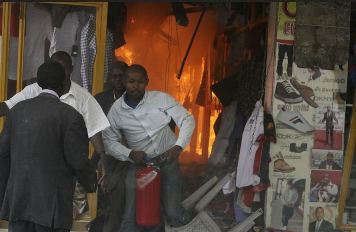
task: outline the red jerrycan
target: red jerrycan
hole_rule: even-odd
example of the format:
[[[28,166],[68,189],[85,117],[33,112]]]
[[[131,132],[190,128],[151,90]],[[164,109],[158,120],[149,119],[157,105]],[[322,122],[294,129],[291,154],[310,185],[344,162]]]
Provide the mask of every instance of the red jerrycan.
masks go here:
[[[160,224],[160,175],[159,170],[151,166],[147,166],[142,168],[137,171],[136,176],[136,224],[146,227],[151,227],[156,226]]]

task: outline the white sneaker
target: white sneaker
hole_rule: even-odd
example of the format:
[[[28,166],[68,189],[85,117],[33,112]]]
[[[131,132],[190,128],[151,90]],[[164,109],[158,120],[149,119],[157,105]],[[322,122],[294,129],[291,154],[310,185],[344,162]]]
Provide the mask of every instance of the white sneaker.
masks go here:
[[[288,227],[284,226],[283,225],[282,230],[287,230],[287,228]]]
[[[284,108],[281,109],[277,116],[277,118],[278,120],[283,123],[303,133],[305,133],[310,132],[314,130],[313,126],[298,112],[293,112],[289,111]]]

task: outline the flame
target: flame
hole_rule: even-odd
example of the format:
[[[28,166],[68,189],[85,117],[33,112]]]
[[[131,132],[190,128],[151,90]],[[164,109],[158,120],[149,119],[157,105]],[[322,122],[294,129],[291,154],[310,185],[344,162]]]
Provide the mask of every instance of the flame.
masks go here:
[[[212,103],[210,107],[211,111],[210,118],[210,127],[209,144],[209,149],[208,147],[209,152],[208,156],[210,156],[212,149],[212,147],[216,137],[214,130],[214,125],[219,115],[218,103],[219,101],[217,97],[216,97],[214,93],[212,93]]]
[[[129,64],[127,65],[131,65],[133,62],[133,52],[125,46],[123,46],[121,47],[116,49],[115,52],[115,56],[118,60],[122,60],[122,59],[127,63]]]
[[[134,19],[136,18],[132,17],[130,19],[130,23],[133,24],[134,24],[136,20]]]

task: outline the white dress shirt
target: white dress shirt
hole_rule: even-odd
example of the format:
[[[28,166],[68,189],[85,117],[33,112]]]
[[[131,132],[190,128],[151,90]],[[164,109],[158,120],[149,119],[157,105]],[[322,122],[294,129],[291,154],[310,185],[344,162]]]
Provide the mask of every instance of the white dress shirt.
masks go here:
[[[86,125],[89,138],[101,131],[110,126],[110,125],[105,115],[100,106],[92,95],[85,89],[72,81],[71,86],[68,92],[60,97],[60,100],[76,109],[83,117]],[[28,99],[38,96],[42,92],[42,88],[36,83],[24,87],[24,89],[5,102],[9,109],[10,109],[19,102]]]
[[[316,221],[315,228],[315,232],[318,232],[320,228],[321,224],[323,220],[323,219],[319,221]]]
[[[103,132],[103,141],[105,146],[105,150],[111,155],[117,159],[124,161],[131,161],[128,156],[132,150],[143,151],[151,158],[163,153],[175,145],[185,148],[189,143],[195,127],[195,121],[193,116],[171,96],[165,93],[156,91],[146,91],[144,97],[134,109],[127,105],[124,100],[125,94],[114,103],[108,114],[108,120],[112,126]],[[172,118],[180,129],[178,139],[168,125]],[[127,141],[127,147],[121,144],[122,138],[122,134]]]

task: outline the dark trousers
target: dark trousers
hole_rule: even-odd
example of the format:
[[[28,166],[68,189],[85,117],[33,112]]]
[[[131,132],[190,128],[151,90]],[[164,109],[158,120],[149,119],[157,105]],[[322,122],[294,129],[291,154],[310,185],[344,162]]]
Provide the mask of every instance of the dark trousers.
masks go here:
[[[181,205],[182,195],[182,182],[180,172],[180,167],[178,161],[176,160],[164,164],[160,167],[161,181],[161,201],[163,205],[163,209],[167,222],[174,227],[178,227],[188,223],[190,219],[189,213],[185,211]],[[130,165],[126,178],[125,211],[123,216],[123,220],[121,225],[120,232],[154,232],[163,231],[162,225],[149,229],[138,226],[135,219],[135,202],[136,198],[135,194],[136,184],[136,172],[139,167],[135,165]]]
[[[282,214],[282,222],[283,226],[287,226],[288,224],[289,219],[293,216],[294,212],[294,207],[290,207],[283,205]]]
[[[331,144],[329,145],[333,146],[333,135],[334,133],[333,126],[331,127],[327,126],[329,127],[326,127],[326,137],[325,144]]]
[[[50,227],[46,227],[29,221],[17,221],[13,222],[9,222],[9,232],[68,232],[71,230],[63,229],[54,229]]]
[[[283,66],[282,66],[285,55],[286,52],[288,60],[287,68],[287,72],[288,76],[291,76],[292,74],[293,56],[293,45],[291,45],[279,44],[278,55],[277,73],[280,77],[283,73]]]

